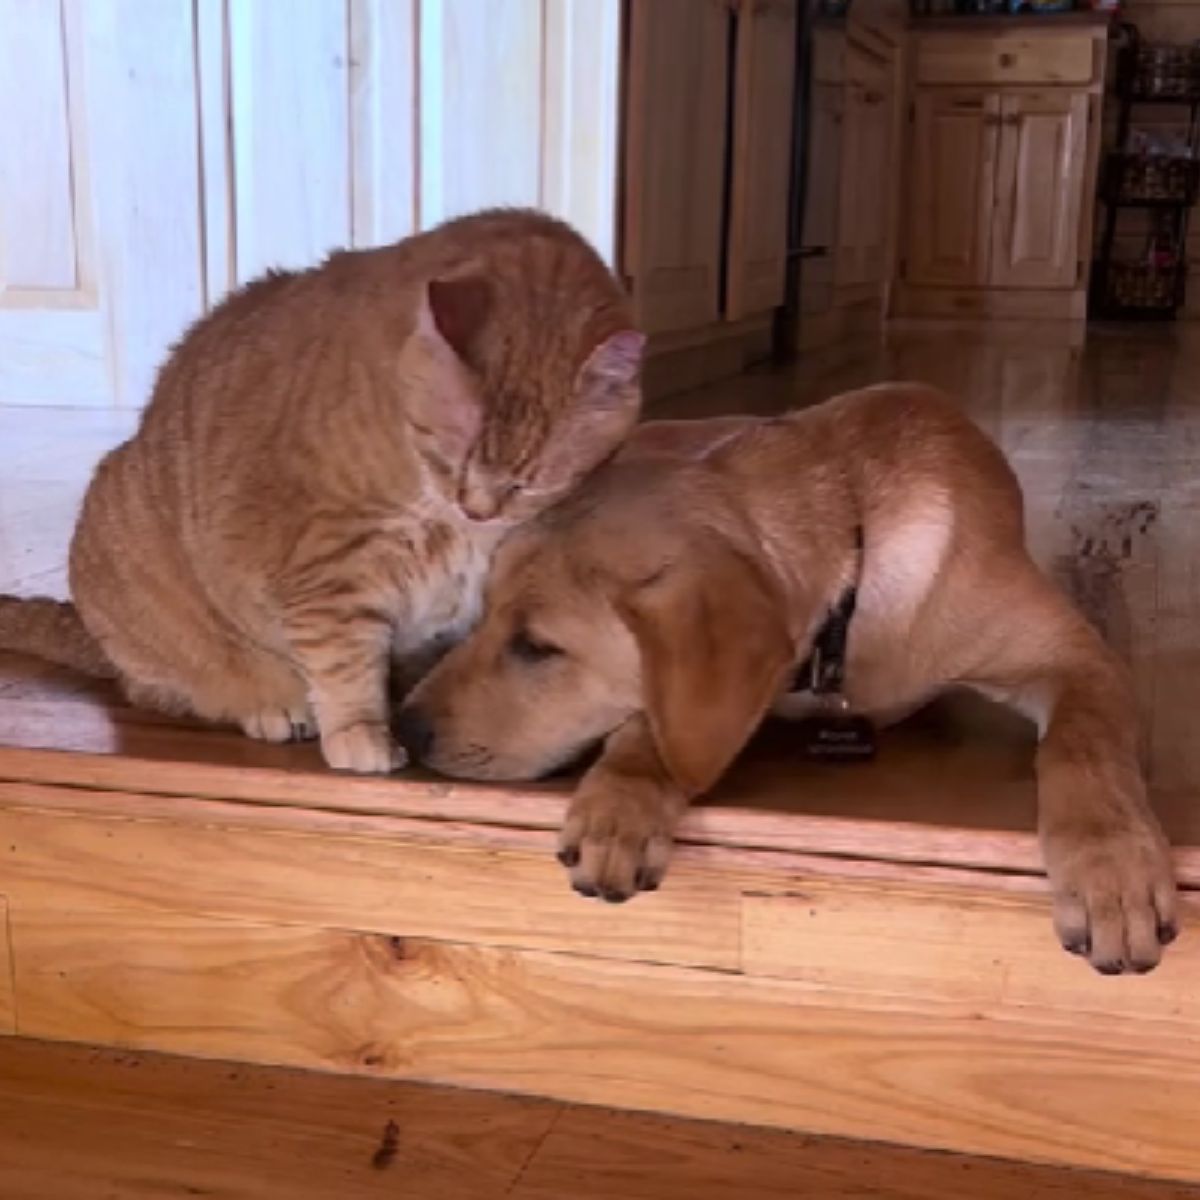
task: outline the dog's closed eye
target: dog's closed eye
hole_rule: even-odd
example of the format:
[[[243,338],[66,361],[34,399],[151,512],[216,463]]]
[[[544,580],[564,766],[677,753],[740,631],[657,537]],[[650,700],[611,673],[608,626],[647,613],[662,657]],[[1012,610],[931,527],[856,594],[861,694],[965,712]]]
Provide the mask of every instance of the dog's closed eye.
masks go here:
[[[525,663],[537,663],[564,654],[563,650],[557,646],[535,637],[525,630],[518,630],[509,641],[508,650],[512,656]]]

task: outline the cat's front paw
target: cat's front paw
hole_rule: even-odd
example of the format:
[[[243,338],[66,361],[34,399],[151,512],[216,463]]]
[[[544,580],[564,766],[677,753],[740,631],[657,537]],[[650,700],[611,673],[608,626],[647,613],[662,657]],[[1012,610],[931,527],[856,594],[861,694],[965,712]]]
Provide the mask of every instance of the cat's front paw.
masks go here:
[[[394,740],[385,724],[361,722],[352,724],[322,735],[321,743],[324,759],[331,768],[363,774],[387,774],[403,768],[408,760],[406,754]]]
[[[311,740],[316,737],[316,724],[311,712],[304,708],[289,709],[281,707],[260,710],[243,717],[240,723],[244,733],[253,739],[276,743]]]
[[[1047,867],[1054,894],[1054,924],[1066,950],[1086,958],[1101,974],[1144,973],[1158,964],[1163,948],[1177,936],[1176,894],[1171,859],[1166,842],[1154,827],[1137,825],[1111,830],[1063,828],[1044,838]]]

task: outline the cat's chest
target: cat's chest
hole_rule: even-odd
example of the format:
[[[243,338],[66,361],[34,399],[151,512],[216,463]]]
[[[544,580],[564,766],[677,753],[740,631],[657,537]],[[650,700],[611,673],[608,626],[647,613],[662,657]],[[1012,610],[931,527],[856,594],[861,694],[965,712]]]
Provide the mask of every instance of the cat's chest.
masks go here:
[[[461,521],[426,518],[410,527],[396,539],[407,561],[398,566],[403,585],[395,636],[396,648],[417,648],[433,639],[457,638],[473,625],[480,615],[484,585],[492,556],[503,532],[497,529]]]

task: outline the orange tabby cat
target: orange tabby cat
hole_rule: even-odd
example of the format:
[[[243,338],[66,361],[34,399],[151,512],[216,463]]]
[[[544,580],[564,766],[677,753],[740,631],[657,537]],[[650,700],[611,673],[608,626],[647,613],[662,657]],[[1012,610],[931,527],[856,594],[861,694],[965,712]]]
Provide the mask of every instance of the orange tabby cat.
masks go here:
[[[388,728],[388,674],[392,658],[411,674],[474,619],[490,552],[506,529],[548,506],[614,450],[637,418],[642,345],[617,282],[581,236],[541,213],[517,210],[479,213],[386,248],[338,254],[305,273],[274,273],[231,296],[190,330],[163,366],[137,434],[102,461],[88,492],[70,550],[71,607],[44,600],[0,599],[0,648],[25,650],[96,673],[116,673],[132,702],[239,724],[249,735],[275,741],[319,732],[325,760],[334,768],[383,773],[404,763]]]

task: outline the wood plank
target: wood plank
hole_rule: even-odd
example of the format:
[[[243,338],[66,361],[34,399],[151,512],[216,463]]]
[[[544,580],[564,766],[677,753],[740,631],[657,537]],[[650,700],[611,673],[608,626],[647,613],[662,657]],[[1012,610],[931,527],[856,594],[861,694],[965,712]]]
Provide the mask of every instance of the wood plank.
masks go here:
[[[417,232],[417,70],[416,51],[417,17],[415,0],[349,0],[352,239],[354,246],[372,246],[388,243]]]
[[[991,214],[994,195],[999,95],[980,88],[921,90],[916,95],[911,137],[912,162],[905,277],[915,284],[972,289],[986,283],[989,272]],[[910,315],[902,306],[899,315]]]
[[[0,809],[0,841],[5,845],[3,885],[16,902],[195,912],[296,924],[364,928],[400,935],[549,949],[573,948],[583,953],[734,969],[740,961],[740,898],[736,878],[724,883],[710,871],[683,862],[654,904],[631,904],[618,908],[586,903],[571,891],[548,836],[536,850],[405,840],[395,826],[391,836],[372,839],[173,823],[169,820],[96,818]]]
[[[974,34],[917,36],[914,73],[919,84],[937,85],[1088,84],[1094,79],[1093,32],[1043,34],[1033,31],[980,37]]]
[[[0,1049],[0,1193],[8,1200],[126,1200],[176,1200],[180,1197],[227,1197],[239,1200],[365,1200],[401,1196],[432,1200],[499,1200],[519,1176],[558,1116],[559,1105],[505,1096],[238,1066],[8,1039]]]
[[[21,119],[6,121],[0,140],[0,178],[6,181],[0,200],[0,243],[4,250],[0,265],[0,291],[13,287],[73,292],[79,285],[71,172],[71,143],[67,104],[67,74],[61,0],[0,0],[0,27],[5,33],[0,49],[0,111],[21,114]]]
[[[544,59],[541,206],[573,224],[590,241],[610,267],[616,267],[616,241],[618,221],[622,7],[620,0],[594,0],[582,5],[569,0],[543,0],[544,26]]]
[[[902,282],[896,286],[893,316],[952,321],[963,318],[985,318],[1008,321],[1048,320],[1062,322],[1083,322],[1086,317],[1086,289],[1015,289],[995,290],[976,287],[928,287]]]
[[[728,235],[726,253],[725,314],[732,320],[775,309],[784,302],[787,261],[794,107],[790,102],[795,87],[797,0],[767,0],[740,8],[734,74]]]
[[[0,896],[0,1035],[10,1035],[16,1033],[16,1014],[14,988],[14,970],[8,916],[8,902],[6,896]]]
[[[502,1095],[375,1080],[11,1039],[0,1045],[0,1189],[7,1200],[44,1200],[52,1182],[54,1200],[96,1200],[97,1196],[173,1200],[182,1195],[236,1197],[240,1200],[369,1200],[401,1194],[418,1200],[563,1200],[787,1200],[800,1195],[832,1200],[1004,1200],[1020,1194],[1025,1200],[1184,1200],[1198,1193],[1184,1186],[833,1139],[816,1139],[784,1132],[563,1105]]]
[[[203,197],[202,207],[204,267],[204,305],[206,310],[216,305],[235,285],[237,280],[235,210],[229,46],[229,12],[226,0],[196,0],[195,29],[200,168]]]
[[[1004,288],[1073,288],[1082,282],[1081,256],[1089,244],[1081,239],[1080,220],[1082,203],[1091,201],[1090,177],[1086,175],[1090,99],[1084,92],[1044,92],[1001,96],[1002,131],[999,143],[997,174],[997,204],[991,221],[992,237],[989,286]]]
[[[512,1193],[514,1200],[560,1200],[564,1196],[630,1200],[789,1200],[799,1197],[827,1200],[985,1200],[1078,1200],[1185,1200],[1198,1194],[1193,1188],[1088,1172],[1057,1172],[1024,1164],[952,1157],[920,1151],[791,1135],[770,1130],[687,1124],[659,1117],[568,1107],[556,1123]]]
[[[443,0],[421,6],[419,58],[419,225],[423,228],[476,209],[499,205],[537,205],[541,188],[543,17],[541,0],[490,0],[483,6],[472,0]]]
[[[634,0],[628,7],[628,61],[626,73],[622,270],[629,280],[639,326],[651,334],[701,328],[721,317],[722,230],[726,168],[730,9],[724,0]]]
[[[1128,986],[1102,987],[1089,966],[1063,953],[1052,931],[1048,900],[1045,896],[876,881],[869,883],[808,877],[774,893],[746,894],[743,904],[743,970],[753,975],[795,979],[861,996],[895,996],[919,1006],[929,995],[961,1014],[1037,1013],[1039,1017],[1096,1014],[1135,1023],[1142,1020],[1167,1022],[1185,1037],[1200,1037],[1200,1015],[1193,1011],[1194,980],[1200,979],[1200,941],[1182,938],[1154,973]],[[1194,926],[1200,916],[1200,897],[1189,893],[1183,904],[1183,922]]]
[[[860,1007],[802,984],[560,955],[426,943],[371,934],[216,921],[176,916],[17,908],[12,915],[20,1031],[24,1034],[367,1073],[554,1095],[558,1098],[840,1134],[869,1130],[880,1140],[1131,1172],[1159,1178],[1200,1178],[1200,1155],[1192,1132],[1200,1113],[1200,1043],[1152,1020],[1131,1028],[1107,1020],[949,1016],[933,1001],[914,1012],[894,1003]]]
[[[95,308],[21,308],[0,306],[0,394],[7,404],[73,406],[102,406],[111,400],[102,317]],[[4,299],[11,301],[20,297],[9,292]]]
[[[103,4],[81,4],[87,89],[86,115],[102,301],[114,403],[121,407],[140,408],[148,399],[155,373],[169,348],[202,310],[204,300],[198,110],[193,4],[188,0],[167,0],[147,6],[136,0],[110,0]]]
[[[308,267],[332,250],[349,245],[351,238],[350,113],[348,22],[346,0],[318,0],[298,6],[282,0],[231,0],[228,7],[231,138],[234,185],[236,282],[243,283],[270,268]]]

